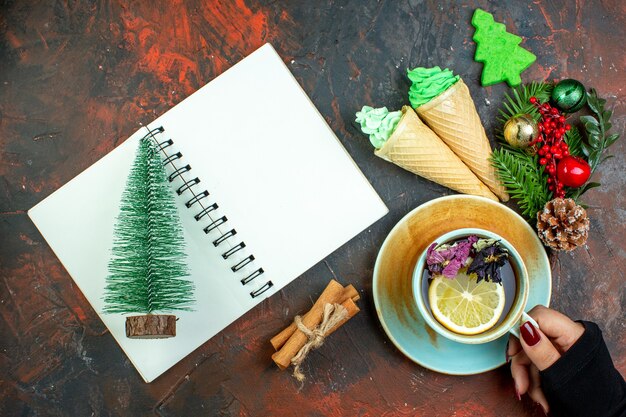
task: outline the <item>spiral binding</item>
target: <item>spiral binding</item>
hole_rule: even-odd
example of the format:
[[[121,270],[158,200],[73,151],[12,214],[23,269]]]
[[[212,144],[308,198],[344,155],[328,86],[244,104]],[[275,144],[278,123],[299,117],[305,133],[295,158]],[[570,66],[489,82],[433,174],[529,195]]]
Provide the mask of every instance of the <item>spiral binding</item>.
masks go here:
[[[172,171],[168,178],[170,183],[180,177],[183,184],[175,192],[180,196],[189,191],[192,197],[184,203],[187,208],[200,207],[199,211],[193,217],[198,222],[206,216],[212,221],[202,229],[207,234],[228,222],[228,218],[224,216],[215,219],[211,217],[211,213],[219,208],[217,203],[208,204],[204,202],[211,194],[206,190],[196,192],[193,188],[201,182],[198,176],[188,181],[183,175],[193,168],[188,164],[180,166],[175,163],[183,158],[182,152],[167,153],[166,149],[175,143],[172,139],[161,140],[156,136],[165,132],[164,127],[159,127],[149,130],[143,139],[150,138],[155,142],[164,156],[163,164],[171,167]],[[236,229],[232,228],[222,234],[211,243],[216,247],[237,235]],[[242,240],[223,253],[222,258],[226,260],[247,246]],[[235,274],[255,260],[254,255],[249,255],[230,268]],[[250,297],[255,298],[270,289],[274,285],[270,279],[258,288],[250,292]],[[264,273],[263,268],[258,268],[240,281],[243,287]]]

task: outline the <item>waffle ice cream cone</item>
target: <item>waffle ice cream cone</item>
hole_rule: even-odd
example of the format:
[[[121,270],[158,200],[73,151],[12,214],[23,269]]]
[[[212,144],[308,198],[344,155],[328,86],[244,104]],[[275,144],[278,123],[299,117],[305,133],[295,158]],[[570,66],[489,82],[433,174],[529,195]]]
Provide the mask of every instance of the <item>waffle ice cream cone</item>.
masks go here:
[[[419,106],[416,110],[420,117],[454,152],[475,174],[487,186],[503,201],[508,201],[509,197],[505,189],[498,179],[496,173],[489,160],[492,150],[468,88],[460,78],[454,85],[427,103]]]
[[[413,109],[405,105],[402,109],[402,116],[397,126],[389,138],[381,148],[375,151],[376,155],[405,169],[418,175],[459,192],[486,197],[498,202],[498,199],[439,137],[419,119]]]

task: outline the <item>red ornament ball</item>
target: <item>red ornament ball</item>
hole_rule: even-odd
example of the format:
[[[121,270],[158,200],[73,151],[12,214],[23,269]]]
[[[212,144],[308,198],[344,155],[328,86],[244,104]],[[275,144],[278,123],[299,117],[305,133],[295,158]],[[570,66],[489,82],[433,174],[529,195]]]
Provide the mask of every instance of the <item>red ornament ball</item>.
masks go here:
[[[581,186],[589,179],[591,172],[589,164],[582,158],[569,155],[563,157],[558,163],[556,171],[557,177],[560,183],[564,184],[566,186],[575,188]]]

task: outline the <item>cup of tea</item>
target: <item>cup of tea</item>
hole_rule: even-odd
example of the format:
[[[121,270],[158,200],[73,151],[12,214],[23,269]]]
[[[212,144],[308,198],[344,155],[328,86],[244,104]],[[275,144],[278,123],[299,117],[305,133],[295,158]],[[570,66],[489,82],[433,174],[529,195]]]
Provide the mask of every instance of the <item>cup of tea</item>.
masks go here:
[[[474,228],[456,229],[439,237],[420,255],[413,274],[413,295],[418,309],[429,327],[439,334],[453,341],[468,344],[481,344],[495,340],[510,332],[519,337],[519,326],[526,321],[538,325],[524,310],[527,303],[529,291],[529,277],[521,256],[507,240],[490,231]]]

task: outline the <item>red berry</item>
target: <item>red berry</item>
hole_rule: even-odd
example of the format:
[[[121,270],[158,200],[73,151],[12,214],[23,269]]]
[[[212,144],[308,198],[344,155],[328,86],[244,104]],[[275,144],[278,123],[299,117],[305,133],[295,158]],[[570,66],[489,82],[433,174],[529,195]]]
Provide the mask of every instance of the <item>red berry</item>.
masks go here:
[[[533,104],[536,104],[537,102],[537,98],[533,96],[529,98],[529,102]]]
[[[560,123],[565,123],[565,119],[566,120],[564,116],[560,116],[558,120],[559,120]]]
[[[554,186],[553,185],[549,185],[548,188],[551,192],[552,191],[554,190]]]
[[[550,151],[550,147],[549,145],[545,145],[541,148],[544,152],[548,152]]]
[[[564,125],[566,126],[564,127],[566,131],[569,131],[571,129],[571,125],[567,124],[568,125]]]
[[[559,160],[562,158],[562,154],[560,153],[556,153],[552,156],[556,159]]]
[[[550,184],[555,181],[554,180],[552,177],[548,177],[547,179],[547,183]]]
[[[561,142],[560,146],[562,150],[563,149],[564,150],[568,150],[568,146],[566,142]]]
[[[553,146],[550,148],[550,152],[553,153],[553,154],[558,152],[559,150],[557,146]]]
[[[581,187],[588,179],[591,174],[591,170],[589,164],[584,159],[569,155],[559,161],[557,168],[557,176],[560,182],[569,187]]]
[[[548,161],[546,158],[540,158],[539,160],[539,164],[542,165],[546,165]]]
[[[553,108],[552,108],[550,112],[551,112],[552,115],[557,115],[559,113],[558,110],[559,109]]]
[[[551,165],[548,169],[548,173],[551,175],[554,175],[556,171],[556,169],[552,166]]]
[[[562,152],[563,156],[569,156],[570,154],[568,150],[566,149]]]

